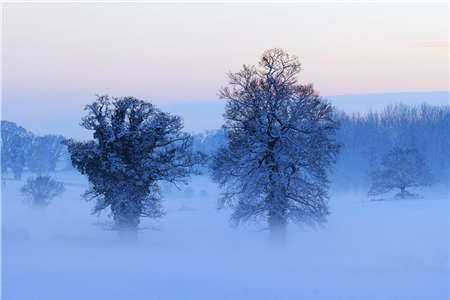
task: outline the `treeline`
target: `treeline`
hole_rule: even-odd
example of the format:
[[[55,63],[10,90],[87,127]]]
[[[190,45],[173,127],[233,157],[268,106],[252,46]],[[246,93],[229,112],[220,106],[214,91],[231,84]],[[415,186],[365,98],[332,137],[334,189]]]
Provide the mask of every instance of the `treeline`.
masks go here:
[[[447,183],[449,180],[450,160],[450,106],[435,106],[427,104],[416,106],[402,104],[388,105],[383,111],[365,113],[349,114],[342,112],[337,112],[335,116],[340,125],[336,138],[342,146],[332,173],[331,178],[333,185],[339,188],[351,188],[359,186],[367,187],[370,183],[369,172],[379,165],[383,156],[396,147],[417,149],[424,158],[431,171],[436,182]],[[194,135],[194,148],[205,153],[214,153],[221,145],[225,144],[225,133],[223,129]]]
[[[339,187],[349,187],[369,184],[369,172],[380,163],[383,156],[396,147],[416,149],[424,158],[431,171],[436,182],[447,183],[449,178],[450,162],[450,106],[435,106],[427,104],[416,106],[401,104],[387,106],[383,111],[361,114],[351,114],[339,113],[337,117],[341,125],[340,129],[337,133],[337,139],[343,146],[335,168],[333,180]]]
[[[1,120],[1,164],[2,176],[9,173],[13,175],[16,180],[22,178],[22,173],[26,170],[36,174],[43,174],[55,171],[58,168],[70,168],[71,164],[68,158],[67,147],[63,145],[64,137],[60,135],[48,135],[38,136],[13,122]]]
[[[437,182],[445,183],[449,181],[450,159],[450,106],[436,106],[425,104],[418,106],[414,106],[403,104],[395,104],[377,112],[350,114],[338,112],[335,118],[341,123],[336,137],[342,147],[331,175],[332,182],[336,187],[349,188],[362,185],[369,186],[369,171],[379,164],[382,157],[392,149],[396,147],[417,149],[425,159],[434,177]],[[71,167],[66,147],[61,143],[65,138],[60,135],[49,135],[39,136],[32,133],[12,122],[1,121],[1,152],[2,174],[10,172],[17,178],[21,177],[22,172],[26,169],[35,173],[44,173]],[[194,150],[208,154],[212,154],[225,143],[225,131],[221,129],[208,131],[194,135]]]

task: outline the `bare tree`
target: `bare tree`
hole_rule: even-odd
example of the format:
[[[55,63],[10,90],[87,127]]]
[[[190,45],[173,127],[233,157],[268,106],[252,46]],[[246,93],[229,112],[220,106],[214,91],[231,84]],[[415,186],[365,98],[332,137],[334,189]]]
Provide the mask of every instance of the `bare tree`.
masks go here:
[[[384,194],[396,189],[400,190],[396,197],[402,199],[415,196],[407,190],[409,188],[425,186],[429,186],[433,181],[433,177],[424,159],[416,149],[412,148],[405,148],[395,147],[383,157],[380,167],[372,172],[370,175],[372,182],[369,192],[369,196]]]
[[[268,222],[272,239],[284,239],[288,220],[311,224],[323,222],[328,214],[327,196],[328,178],[327,171],[337,155],[339,146],[334,139],[335,132],[338,126],[333,119],[333,107],[316,94],[312,86],[300,84],[297,79],[301,66],[297,57],[291,56],[280,49],[271,49],[263,53],[258,67],[244,65],[241,71],[229,74],[229,85],[220,91],[221,98],[227,100],[225,115],[226,120],[225,127],[228,141],[227,145],[218,151],[212,163],[213,177],[224,190],[220,205],[233,208],[232,220],[236,225],[242,221],[261,220]]]
[[[132,97],[114,98],[107,96],[100,96],[91,104],[86,106],[87,115],[83,119],[81,124],[84,128],[93,131],[93,140],[81,142],[71,140],[67,141],[68,148],[74,167],[87,176],[91,186],[84,196],[88,199],[96,199],[97,203],[94,211],[98,212],[110,208],[116,227],[122,237],[135,236],[141,217],[160,218],[164,213],[160,200],[160,190],[158,182],[163,181],[174,183],[185,183],[193,170],[193,166],[201,161],[201,157],[192,152],[192,137],[182,131],[183,126],[180,117],[171,115],[160,111],[151,104]]]
[[[64,187],[63,183],[57,181],[48,176],[35,176],[37,177],[28,178],[26,184],[22,187],[21,192],[25,195],[31,197],[31,202],[33,207],[40,208],[46,207],[50,202],[50,200],[58,196],[64,192]]]

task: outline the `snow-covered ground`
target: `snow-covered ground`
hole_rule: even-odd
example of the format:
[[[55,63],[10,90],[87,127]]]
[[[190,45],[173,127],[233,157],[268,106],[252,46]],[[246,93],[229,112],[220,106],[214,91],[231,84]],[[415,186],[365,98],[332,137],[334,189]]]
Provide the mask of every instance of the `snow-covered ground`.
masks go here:
[[[216,210],[218,189],[207,177],[197,177],[181,191],[164,189],[166,217],[159,221],[144,220],[138,242],[133,245],[121,245],[114,231],[105,230],[107,215],[96,216],[90,214],[93,203],[86,202],[80,198],[87,184],[84,178],[74,173],[57,173],[56,177],[65,182],[67,191],[44,211],[34,211],[25,204],[19,190],[23,182],[6,180],[2,187],[2,223],[3,227],[2,260],[2,299],[13,300],[166,299],[347,299],[401,299],[449,299],[449,193],[445,187],[437,187],[423,192],[424,199],[369,202],[364,192],[333,192],[330,202],[331,212],[328,223],[322,228],[311,229],[294,226],[289,227],[289,239],[285,247],[275,248],[267,243],[267,232],[260,226],[229,227],[229,212]]]

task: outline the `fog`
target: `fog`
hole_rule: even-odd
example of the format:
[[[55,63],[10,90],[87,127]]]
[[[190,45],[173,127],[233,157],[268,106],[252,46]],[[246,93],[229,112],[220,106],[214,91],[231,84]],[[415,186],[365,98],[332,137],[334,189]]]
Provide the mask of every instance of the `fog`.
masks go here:
[[[212,181],[207,166],[200,167],[201,175],[192,175],[187,185],[161,182],[162,204],[167,215],[160,219],[141,218],[137,239],[124,241],[113,228],[113,219],[109,208],[100,214],[92,214],[96,201],[88,201],[82,196],[89,187],[88,180],[71,166],[67,151],[62,152],[54,170],[43,172],[65,185],[65,191],[51,201],[47,207],[34,207],[21,190],[28,180],[41,172],[50,151],[58,152],[58,146],[38,146],[33,141],[39,136],[11,122],[2,121],[2,159],[8,164],[2,172],[2,298],[18,300],[41,299],[48,300],[109,299],[359,299],[375,300],[396,299],[447,299],[449,295],[449,208],[448,154],[450,145],[448,140],[449,106],[433,106],[431,102],[421,106],[404,104],[386,107],[379,112],[359,115],[336,113],[341,126],[337,133],[337,140],[343,147],[330,173],[329,214],[325,223],[314,227],[289,223],[285,244],[275,244],[269,240],[269,229],[265,223],[247,223],[235,228],[230,221],[231,209],[217,209],[222,190]],[[368,196],[371,168],[381,163],[383,156],[396,146],[418,149],[435,178],[430,186],[407,188],[415,197],[400,200],[395,190],[376,197]],[[210,155],[226,142],[223,130],[194,135],[194,148]],[[213,108],[206,115],[200,112],[201,107],[180,104],[170,112],[186,116],[199,125],[218,118]],[[16,153],[31,154],[23,159],[21,179],[14,178],[14,164],[19,163]],[[17,144],[10,143],[7,136],[22,137]]]
[[[320,228],[290,226],[287,245],[275,247],[267,242],[267,232],[263,226],[252,225],[236,228],[229,227],[229,212],[217,210],[218,188],[205,176],[194,177],[188,186],[182,186],[181,190],[165,187],[163,195],[167,214],[159,223],[144,218],[137,242],[123,245],[114,231],[107,230],[110,220],[107,215],[90,215],[94,203],[84,201],[80,196],[87,187],[87,180],[73,172],[56,172],[54,176],[65,183],[66,191],[46,209],[38,211],[31,209],[19,191],[23,181],[5,180],[2,187],[3,219],[3,299],[239,299],[446,299],[448,294],[448,228],[448,189],[442,184],[424,192],[424,199],[399,201],[369,201],[364,190],[344,193],[334,186],[330,198],[331,213],[327,224]]]

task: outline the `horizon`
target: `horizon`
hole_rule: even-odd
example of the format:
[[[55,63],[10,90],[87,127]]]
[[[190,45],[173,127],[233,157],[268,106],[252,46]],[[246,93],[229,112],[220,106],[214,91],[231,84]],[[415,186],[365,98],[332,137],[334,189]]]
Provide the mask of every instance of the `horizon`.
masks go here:
[[[331,102],[336,109],[348,114],[357,113],[364,113],[380,111],[390,105],[401,104],[415,106],[426,104],[435,106],[450,105],[450,91],[432,91],[428,92],[403,92],[356,94],[329,96],[324,98]],[[194,134],[199,134],[220,129],[223,122],[222,115],[225,103],[224,100],[217,99],[215,100],[204,100],[184,102],[154,103],[159,109],[182,117],[185,131]],[[4,118],[4,112],[2,115],[2,120],[13,122],[38,135],[53,134],[60,134],[64,136],[81,140],[90,138],[91,132],[86,130],[79,125],[84,112],[83,105],[77,113],[71,115],[70,126],[54,130],[55,126],[55,122],[61,122],[57,119],[46,123],[33,120],[19,120],[21,115],[14,115],[10,112],[7,114],[13,118]],[[199,111],[201,111],[202,117],[200,122],[198,117]],[[362,97],[366,101],[359,101]],[[96,97],[92,96],[92,100]]]

